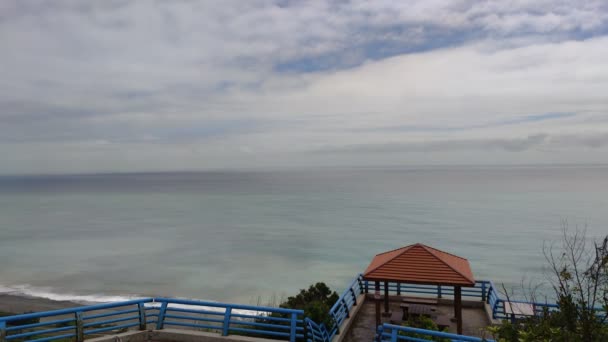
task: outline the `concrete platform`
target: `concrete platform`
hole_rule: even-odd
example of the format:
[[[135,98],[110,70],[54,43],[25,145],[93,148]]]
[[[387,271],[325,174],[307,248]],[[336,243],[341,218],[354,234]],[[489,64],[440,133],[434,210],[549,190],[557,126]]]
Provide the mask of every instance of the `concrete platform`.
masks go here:
[[[261,342],[276,341],[268,339],[234,335],[226,336],[221,336],[215,333],[188,330],[172,329],[165,329],[161,330],[133,331],[118,334],[114,334],[92,339],[87,339],[86,342]]]
[[[376,330],[375,313],[375,304],[374,300],[368,297],[364,302],[360,304],[361,308],[354,318],[349,330],[342,333],[344,342],[370,342],[374,340]],[[463,300],[463,334],[465,335],[490,338],[489,334],[484,329],[492,323],[486,314],[484,303],[480,301],[469,301]],[[449,318],[454,316],[454,311],[451,300],[442,299],[437,306],[438,314]],[[402,303],[399,296],[391,296],[390,301],[390,311],[401,313],[402,309],[398,306]],[[456,333],[456,322],[451,322],[447,332]],[[389,323],[390,317],[382,317],[382,323]]]

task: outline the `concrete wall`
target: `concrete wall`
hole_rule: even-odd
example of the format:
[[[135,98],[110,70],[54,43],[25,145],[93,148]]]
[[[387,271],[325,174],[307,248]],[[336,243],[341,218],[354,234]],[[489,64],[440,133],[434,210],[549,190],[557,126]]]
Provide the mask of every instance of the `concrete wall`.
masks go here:
[[[144,342],[148,341],[148,335],[149,331],[130,331],[126,332],[112,335],[107,335],[100,337],[89,339],[84,339],[88,342]]]
[[[227,336],[221,336],[216,333],[203,332],[188,330],[164,329],[162,330],[132,331],[113,335],[109,335],[92,339],[87,339],[86,342],[146,342],[151,341],[174,342],[260,342],[277,341],[260,338],[233,335]]]
[[[340,327],[340,334],[334,336],[331,342],[342,342],[345,338],[351,326],[356,318],[366,299],[366,294],[362,294],[357,297],[357,305],[352,307],[352,309],[349,315],[350,317],[346,319]]]
[[[228,342],[232,341],[239,342],[265,342],[272,341],[267,339],[235,335],[221,336],[216,333],[192,331],[171,329],[165,329],[161,330],[154,330],[150,332],[149,337],[150,341],[168,341],[191,342]]]

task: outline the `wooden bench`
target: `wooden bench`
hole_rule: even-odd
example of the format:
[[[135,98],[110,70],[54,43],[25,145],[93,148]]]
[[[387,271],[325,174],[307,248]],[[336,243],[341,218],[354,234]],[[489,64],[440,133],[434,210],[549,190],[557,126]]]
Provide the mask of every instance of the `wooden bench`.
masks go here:
[[[410,314],[413,315],[433,317],[437,316],[437,307],[435,306],[425,304],[403,303],[399,305],[403,311],[402,320],[406,320]]]
[[[436,298],[431,298],[411,297],[403,297],[402,300],[403,303],[420,304],[433,305],[437,305],[438,303],[438,299]]]
[[[504,313],[510,316],[512,322],[514,322],[517,316],[535,316],[535,307],[533,304],[529,303],[508,302],[504,302]]]
[[[447,329],[449,328],[451,324],[450,318],[444,315],[440,315],[433,320],[437,325],[440,330]]]
[[[396,312],[393,312],[390,318],[390,322],[391,324],[402,325],[400,324],[404,321],[403,320],[401,313],[394,311]]]

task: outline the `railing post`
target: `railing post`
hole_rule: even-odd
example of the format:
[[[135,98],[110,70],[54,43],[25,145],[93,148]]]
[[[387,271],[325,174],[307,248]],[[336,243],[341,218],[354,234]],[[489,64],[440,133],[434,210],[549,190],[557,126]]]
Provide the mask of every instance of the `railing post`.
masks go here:
[[[76,341],[79,342],[83,342],[84,340],[84,327],[82,317],[82,312],[76,312],[75,315],[75,323]]]
[[[486,301],[486,283],[484,282],[482,282],[482,294],[481,299],[482,301]]]
[[[344,296],[341,301],[345,308],[346,314],[346,318],[349,318],[350,316],[350,311],[346,302],[344,298]]]
[[[365,287],[365,293],[368,294],[369,292],[369,285],[368,280],[366,280],[364,281]]]
[[[397,329],[392,329],[391,336],[391,342],[396,342],[397,340],[398,333]]]
[[[165,316],[168,304],[168,302],[163,302],[159,311],[157,325],[156,324],[156,329],[159,330],[163,329]]]
[[[439,285],[438,284],[437,289],[438,298],[442,298],[442,287],[443,286]]]
[[[5,342],[6,340],[6,323],[5,321],[1,321],[0,324],[0,342]]]
[[[139,330],[142,331],[147,329],[146,315],[144,303],[138,303],[139,315]]]
[[[376,335],[376,342],[382,342],[382,336],[384,329],[383,325],[378,325]]]
[[[396,283],[397,289],[397,295],[401,295],[401,283],[399,282]]]
[[[314,330],[312,326],[308,317],[304,317],[304,340],[306,341],[310,340],[314,341]]]
[[[339,335],[340,333],[340,326],[337,318],[335,314],[336,313],[332,313],[333,318],[335,322],[336,328],[336,335]]]
[[[293,313],[292,312],[291,317],[290,338],[290,342],[295,342],[296,340],[297,317],[297,313]]]
[[[309,331],[311,331],[313,330],[311,326],[310,328],[310,322],[308,318],[306,317],[304,317],[303,322],[303,332],[304,340],[307,341],[309,336]],[[312,339],[314,342],[314,334],[312,334]]]
[[[329,342],[330,340],[330,333],[324,323],[321,323],[320,328],[321,333],[323,337],[323,341],[321,342]]]
[[[222,336],[228,336],[229,330],[230,321],[231,317],[231,307],[227,307],[225,311],[223,326],[222,332]]]
[[[353,299],[353,306],[356,306],[357,304],[357,297],[353,288],[350,288],[350,291],[352,295]]]
[[[359,292],[362,293],[363,293],[363,288],[362,279],[360,275],[359,277],[358,275],[357,280],[359,287]]]
[[[499,300],[497,300],[493,306],[492,309],[492,318],[495,319],[496,319],[496,313],[498,306]]]

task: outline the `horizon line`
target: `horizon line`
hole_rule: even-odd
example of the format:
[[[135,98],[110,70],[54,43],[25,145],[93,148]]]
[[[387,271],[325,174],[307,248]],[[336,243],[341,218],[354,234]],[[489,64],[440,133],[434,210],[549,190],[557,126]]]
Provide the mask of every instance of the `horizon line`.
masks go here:
[[[453,168],[469,169],[484,168],[538,168],[557,167],[562,168],[583,167],[608,167],[608,163],[533,163],[511,164],[501,164],[427,164],[405,165],[388,165],[366,166],[357,165],[343,166],[324,166],[291,168],[287,167],[265,168],[260,167],[240,168],[219,168],[197,169],[167,170],[140,170],[120,171],[102,170],[98,171],[68,172],[32,173],[27,172],[21,173],[0,173],[0,177],[5,178],[32,177],[91,176],[114,175],[142,175],[165,174],[186,174],[209,173],[250,173],[257,172],[261,173],[282,172],[315,171],[345,171],[380,170],[399,170]]]

